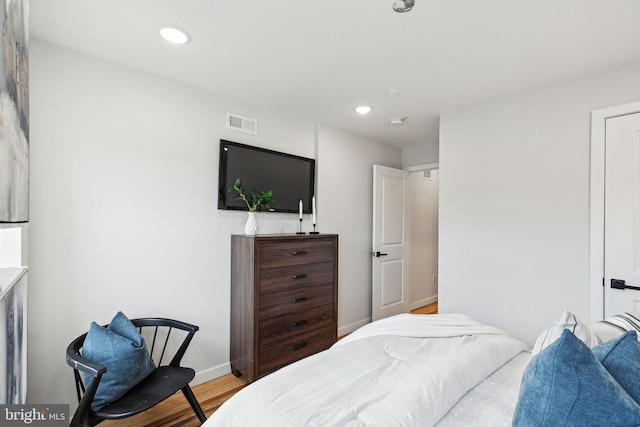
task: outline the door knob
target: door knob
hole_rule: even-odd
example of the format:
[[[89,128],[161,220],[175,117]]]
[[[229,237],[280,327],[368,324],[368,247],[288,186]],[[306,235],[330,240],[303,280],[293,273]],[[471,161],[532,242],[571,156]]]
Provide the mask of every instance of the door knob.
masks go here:
[[[627,285],[626,284],[625,280],[619,279],[611,279],[611,283],[610,284],[611,288],[615,289],[626,290],[624,289],[640,290],[640,287]]]

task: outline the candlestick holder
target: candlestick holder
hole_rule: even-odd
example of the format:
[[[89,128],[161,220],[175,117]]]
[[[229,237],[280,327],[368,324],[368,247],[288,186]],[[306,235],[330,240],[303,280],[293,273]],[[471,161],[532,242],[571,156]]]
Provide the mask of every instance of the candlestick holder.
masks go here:
[[[314,222],[313,227],[313,231],[309,232],[309,234],[318,234],[320,233],[316,231],[316,225]]]
[[[301,235],[303,234],[307,234],[304,232],[302,232],[302,218],[300,218],[299,221],[299,231],[295,233]]]

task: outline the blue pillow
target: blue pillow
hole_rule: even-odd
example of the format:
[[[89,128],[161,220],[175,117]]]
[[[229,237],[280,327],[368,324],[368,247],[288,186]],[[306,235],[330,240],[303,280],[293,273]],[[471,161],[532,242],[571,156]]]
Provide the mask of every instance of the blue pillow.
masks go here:
[[[116,400],[154,371],[155,365],[148,352],[145,341],[133,324],[122,312],[118,312],[107,328],[100,326],[94,322],[91,323],[89,331],[85,339],[82,352],[84,357],[107,367],[107,369],[100,382],[94,399],[91,406],[95,412],[107,404]],[[85,372],[85,384],[89,382],[93,377]]]
[[[637,336],[635,331],[628,331],[623,335],[593,348],[592,351],[605,368],[638,404],[640,402],[640,344],[637,340]]]
[[[568,330],[564,330],[559,339],[537,355],[532,358],[523,375],[520,393],[513,420],[512,427],[598,426],[640,426],[640,407],[607,371],[588,347]]]

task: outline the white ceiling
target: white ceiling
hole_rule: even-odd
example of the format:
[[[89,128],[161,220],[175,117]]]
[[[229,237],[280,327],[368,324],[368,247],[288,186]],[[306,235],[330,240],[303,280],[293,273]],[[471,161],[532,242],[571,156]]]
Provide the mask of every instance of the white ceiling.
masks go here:
[[[30,33],[32,37],[191,85],[239,102],[330,125],[397,147],[438,143],[438,114],[626,63],[640,60],[640,0],[417,0],[413,11],[401,14],[392,11],[393,0],[223,0],[30,0]],[[188,31],[193,40],[185,46],[172,46],[160,38],[157,31],[164,25],[176,25]],[[367,103],[375,109],[367,116],[359,116],[352,108]],[[388,125],[391,119],[409,117],[401,128]],[[397,91],[397,96],[389,96],[389,91]]]

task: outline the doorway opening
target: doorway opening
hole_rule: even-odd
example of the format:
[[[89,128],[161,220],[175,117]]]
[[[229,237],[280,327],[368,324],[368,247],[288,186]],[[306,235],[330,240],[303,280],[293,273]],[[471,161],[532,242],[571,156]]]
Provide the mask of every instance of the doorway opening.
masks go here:
[[[406,168],[410,173],[408,181],[410,197],[409,205],[411,221],[410,241],[411,239],[409,280],[410,296],[410,309],[415,310],[438,302],[438,229],[439,219],[438,215],[439,207],[439,165],[435,163]]]

